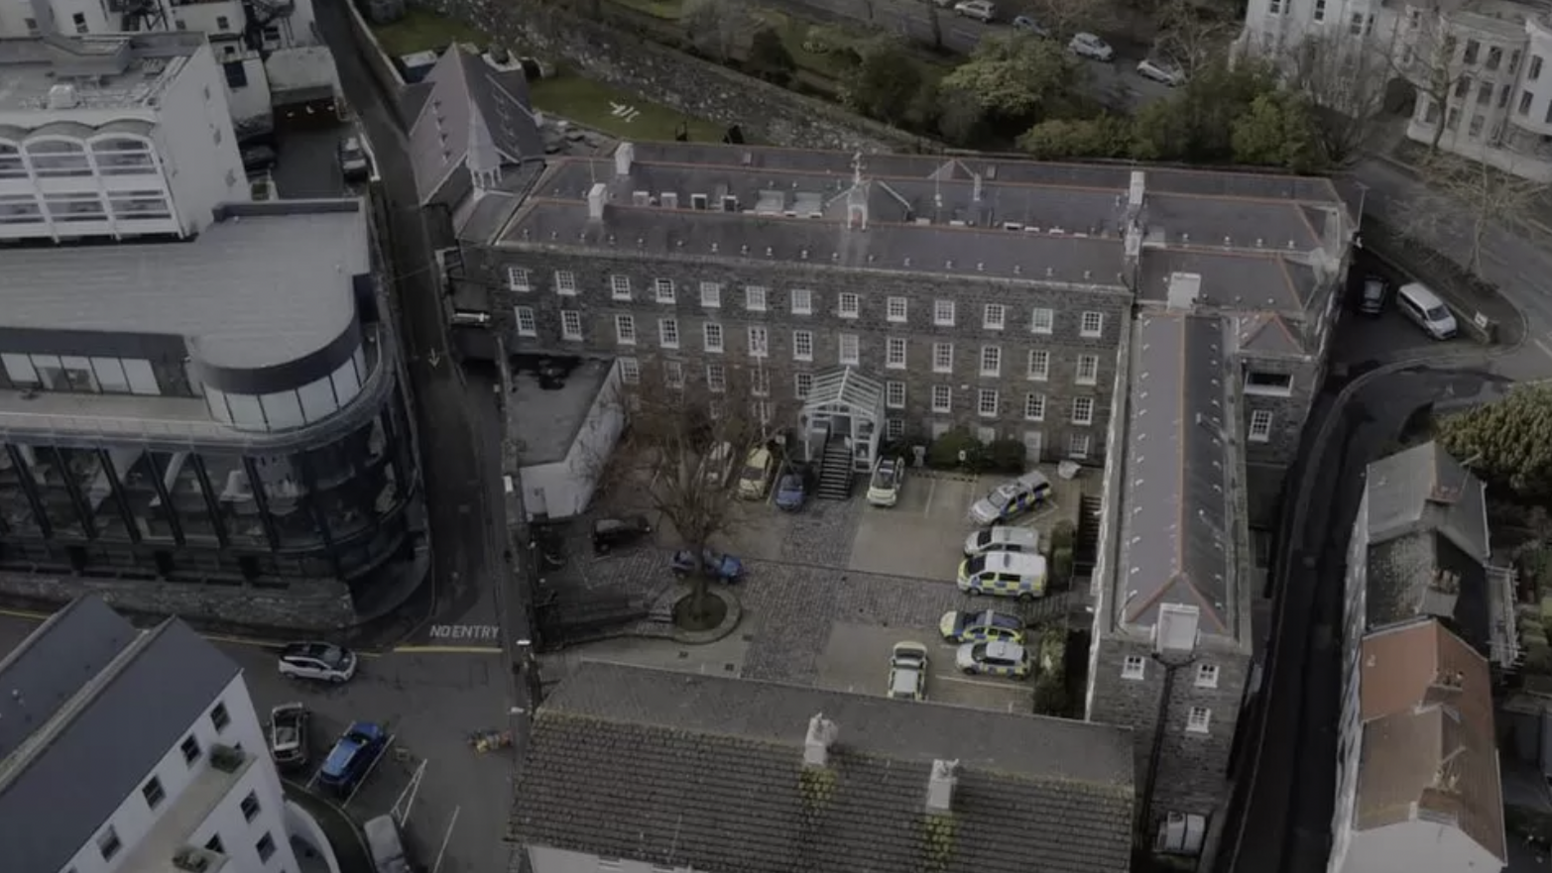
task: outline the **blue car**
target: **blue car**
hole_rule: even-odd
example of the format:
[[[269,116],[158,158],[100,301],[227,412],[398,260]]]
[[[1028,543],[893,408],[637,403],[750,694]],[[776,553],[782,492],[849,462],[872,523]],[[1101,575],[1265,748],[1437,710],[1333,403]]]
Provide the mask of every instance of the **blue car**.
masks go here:
[[[743,576],[745,571],[741,560],[734,556],[717,552],[708,548],[702,553],[705,570],[723,583],[733,583]],[[675,573],[684,576],[694,572],[695,568],[692,551],[688,550],[680,550],[675,553],[672,560],[672,567]]]
[[[806,501],[807,493],[806,483],[803,476],[797,473],[787,473],[779,480],[774,498],[774,502],[778,509],[789,511],[796,511],[801,509]]]
[[[350,725],[328,754],[318,774],[319,782],[341,794],[349,794],[359,785],[385,750],[390,738],[384,728],[374,723],[356,722]]]

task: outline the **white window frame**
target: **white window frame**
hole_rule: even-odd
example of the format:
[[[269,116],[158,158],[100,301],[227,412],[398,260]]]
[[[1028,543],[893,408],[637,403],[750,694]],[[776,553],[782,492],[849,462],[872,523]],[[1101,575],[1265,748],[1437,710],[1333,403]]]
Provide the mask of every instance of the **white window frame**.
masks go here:
[[[953,373],[954,347],[952,343],[934,343],[932,351],[932,373]]]
[[[531,274],[527,268],[508,266],[508,286],[510,291],[518,293],[524,293],[532,291]]]
[[[703,308],[720,308],[722,287],[721,283],[703,281],[699,283],[700,302]]]
[[[1024,417],[1026,421],[1037,422],[1044,422],[1047,403],[1046,395],[1032,392],[1026,395],[1024,407]]]
[[[948,385],[937,384],[932,386],[931,403],[931,412],[940,414],[952,412],[952,406],[953,388]]]
[[[658,278],[654,280],[654,298],[656,302],[663,304],[672,304],[676,303],[676,290],[673,280],[664,278]]]
[[[797,288],[790,291],[790,310],[793,315],[811,315],[813,311],[813,293],[811,289]]]
[[[989,303],[984,305],[983,320],[983,328],[990,330],[1004,330],[1006,325],[1006,308],[1003,304],[995,303]]]
[[[677,319],[671,318],[659,318],[658,323],[661,348],[674,349],[680,348],[680,333]]]
[[[1210,734],[1211,716],[1211,708],[1200,706],[1192,706],[1188,711],[1185,730],[1189,733],[1200,734]]]
[[[768,289],[763,286],[744,286],[745,310],[755,312],[763,312],[767,311],[768,295]]]
[[[1068,457],[1076,459],[1087,459],[1092,451],[1092,439],[1090,435],[1085,433],[1071,433],[1068,437]]]
[[[1098,384],[1099,356],[1091,354],[1079,354],[1074,379],[1075,384],[1080,385],[1092,386]]]
[[[637,345],[637,337],[634,317],[629,314],[616,314],[615,321],[617,344],[632,346]]]
[[[1032,334],[1049,335],[1054,332],[1054,320],[1055,314],[1053,308],[1037,307],[1032,309],[1031,314],[1030,330]]]
[[[1274,417],[1273,412],[1265,409],[1253,409],[1250,414],[1247,432],[1247,441],[1265,443],[1270,441]]]
[[[750,370],[751,377],[750,388],[751,395],[755,397],[768,397],[770,393],[770,370],[757,366]]]
[[[1217,689],[1219,682],[1219,666],[1215,664],[1205,664],[1198,664],[1194,683],[1196,688]]]
[[[1103,336],[1105,318],[1104,313],[1095,311],[1086,311],[1082,313],[1080,324],[1080,336],[1086,338],[1098,338]]]
[[[610,278],[610,295],[612,300],[623,300],[627,301],[632,299],[631,281],[628,275],[612,274]]]
[[[1135,681],[1142,681],[1146,679],[1146,670],[1148,659],[1140,655],[1125,655],[1123,661],[1120,678]]]
[[[663,361],[663,379],[665,387],[674,390],[682,390],[685,386],[685,376],[683,363],[676,360]]]
[[[1244,393],[1248,395],[1280,397],[1288,397],[1292,395],[1294,378],[1292,374],[1276,373],[1247,370],[1244,381]],[[1259,384],[1252,384],[1252,376],[1262,376],[1287,377],[1287,386]]]
[[[722,353],[725,349],[725,332],[723,326],[717,322],[704,322],[703,327],[703,343],[706,353]]]
[[[1095,410],[1097,404],[1093,396],[1082,395],[1073,398],[1071,413],[1071,423],[1075,425],[1093,425]]]
[[[622,383],[629,385],[637,385],[640,381],[640,365],[639,360],[633,357],[619,357],[620,367],[620,374]]]
[[[726,389],[726,370],[725,365],[719,362],[713,362],[706,365],[706,378],[708,391],[712,393],[724,393]]]
[[[769,355],[769,331],[764,325],[750,325],[747,330],[747,337],[749,356],[754,359],[766,359]]]
[[[844,319],[856,319],[860,317],[861,307],[861,295],[854,292],[843,292],[837,295],[837,316]]]
[[[893,323],[908,323],[909,303],[908,298],[896,296],[886,298],[886,321]]]
[[[532,306],[515,306],[514,313],[517,335],[523,337],[537,337],[537,325],[535,312]]]
[[[561,310],[562,339],[569,341],[583,341],[583,330],[582,313],[578,310]]]
[[[1041,382],[1048,381],[1050,370],[1050,354],[1048,350],[1042,349],[1032,349],[1029,353],[1026,375],[1027,380]]]
[[[798,372],[794,374],[794,395],[797,400],[802,401],[806,400],[812,392],[813,382],[813,374],[808,372]]]
[[[577,296],[576,277],[574,271],[564,270],[555,270],[554,278],[556,293],[561,296]]]
[[[886,358],[885,365],[886,369],[906,369],[908,357],[908,341],[901,337],[886,337]]]
[[[858,334],[850,333],[843,333],[838,335],[838,365],[856,366],[860,364],[860,338]]]
[[[905,423],[903,419],[899,418],[888,418],[885,424],[885,439],[895,440],[903,438],[905,431]]]
[[[904,381],[888,381],[885,385],[885,407],[892,409],[901,409],[905,407],[907,386]]]
[[[981,348],[979,363],[979,372],[981,377],[1000,377],[1002,355],[1000,346],[992,345],[986,345]]]
[[[797,361],[812,361],[814,349],[814,335],[812,331],[806,330],[793,330],[793,359]]]
[[[983,418],[997,418],[1000,402],[1000,393],[995,389],[980,388],[977,395],[977,415]]]
[[[956,310],[955,301],[942,299],[934,300],[933,325],[938,326],[951,327],[955,325]]]

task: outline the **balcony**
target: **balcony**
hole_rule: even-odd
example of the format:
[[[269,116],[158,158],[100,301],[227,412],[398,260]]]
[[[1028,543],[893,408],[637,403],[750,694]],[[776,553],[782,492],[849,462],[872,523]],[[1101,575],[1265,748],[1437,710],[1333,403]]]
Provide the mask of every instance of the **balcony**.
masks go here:
[[[121,873],[188,873],[189,867],[179,862],[206,860],[202,873],[219,873],[226,865],[226,857],[202,849],[195,855],[186,851],[196,831],[234,790],[256,761],[251,753],[223,746],[214,746],[210,751],[207,763],[188,785],[167,807],[141,841],[136,844],[118,868]]]

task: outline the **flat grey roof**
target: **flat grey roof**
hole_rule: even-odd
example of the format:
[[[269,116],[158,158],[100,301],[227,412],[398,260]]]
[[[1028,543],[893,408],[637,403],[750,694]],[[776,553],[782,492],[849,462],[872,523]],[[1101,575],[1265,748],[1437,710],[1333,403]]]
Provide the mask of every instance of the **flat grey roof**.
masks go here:
[[[1195,248],[1146,248],[1142,251],[1139,296],[1145,300],[1166,302],[1171,274],[1192,273],[1202,276],[1200,299],[1203,304],[1231,309],[1295,313],[1303,311],[1316,287],[1316,274],[1313,268],[1299,260],[1299,255],[1274,252],[1257,253]]]
[[[37,696],[5,701],[9,717],[17,706],[28,710],[26,734],[53,730],[49,743],[33,749],[25,737],[1,747],[7,756],[0,764],[0,819],[8,836],[0,842],[0,871],[60,870],[88,842],[123,800],[136,792],[142,779],[183,737],[240,671],[237,665],[175,618],[141,634],[93,597],[39,627],[0,667],[0,688],[27,687]],[[74,711],[59,712],[68,702]]]
[[[510,431],[521,443],[520,461],[524,467],[557,462],[565,458],[603,386],[613,365],[613,360],[581,359],[558,391],[541,389],[536,373],[526,369],[513,371],[514,396],[510,397],[506,406]]]
[[[1235,636],[1236,565],[1231,548],[1234,538],[1231,525],[1242,523],[1230,510],[1231,483],[1226,470],[1237,461],[1223,434],[1237,426],[1226,410],[1225,330],[1221,318],[1169,312],[1141,314],[1134,333],[1120,502],[1120,544],[1114,600],[1125,625],[1150,626],[1157,620],[1161,603],[1199,607],[1203,616],[1203,630],[1221,636]]]
[[[312,353],[337,338],[357,316],[352,277],[370,271],[367,220],[359,201],[280,201],[272,206],[240,206],[194,239],[186,241],[3,249],[6,279],[0,286],[0,327],[180,335],[188,339],[203,360],[218,366],[250,370],[288,362]]]
[[[0,38],[0,111],[35,111],[56,120],[70,118],[73,110],[48,110],[48,91],[62,81],[55,75],[63,68],[92,72],[91,76],[75,81],[79,110],[155,108],[155,100],[182,71],[185,56],[192,54],[204,43],[203,34],[176,32],[66,36],[52,45],[40,37]],[[90,65],[89,70],[79,66],[83,63]]]

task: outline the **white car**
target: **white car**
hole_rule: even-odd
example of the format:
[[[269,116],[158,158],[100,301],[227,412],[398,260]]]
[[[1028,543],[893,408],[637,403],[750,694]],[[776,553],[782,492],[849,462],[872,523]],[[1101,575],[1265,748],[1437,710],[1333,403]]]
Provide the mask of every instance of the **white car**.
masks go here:
[[[919,642],[905,641],[895,644],[892,651],[888,681],[888,696],[893,699],[912,700],[924,700],[928,658],[927,648]]]
[[[1069,50],[1082,57],[1107,62],[1114,58],[1114,49],[1102,38],[1092,33],[1080,32],[1073,37],[1068,46]]]
[[[986,496],[978,500],[970,507],[969,515],[976,524],[989,526],[1044,506],[1052,499],[1052,484],[1041,472],[1033,471],[1000,485]]]
[[[1161,59],[1148,58],[1139,62],[1135,68],[1139,76],[1173,87],[1183,84],[1185,80],[1185,75],[1183,69],[1172,61]]]
[[[984,23],[991,23],[996,18],[996,7],[988,0],[963,0],[954,4],[953,11],[958,15],[978,20]]]
[[[357,669],[358,659],[355,653],[343,647],[323,642],[307,642],[288,645],[281,651],[278,662],[278,671],[283,676],[342,684],[350,680]]]
[[[897,505],[906,469],[904,458],[880,458],[875,465],[866,496],[869,505],[888,508]]]
[[[725,441],[714,446],[702,460],[699,474],[707,485],[719,489],[727,486],[731,474],[734,461],[734,453],[732,444]]]
[[[1038,532],[1032,528],[1008,526],[995,526],[990,528],[974,532],[967,537],[964,547],[964,556],[971,557],[993,551],[1022,552],[1036,552],[1038,547]]]

